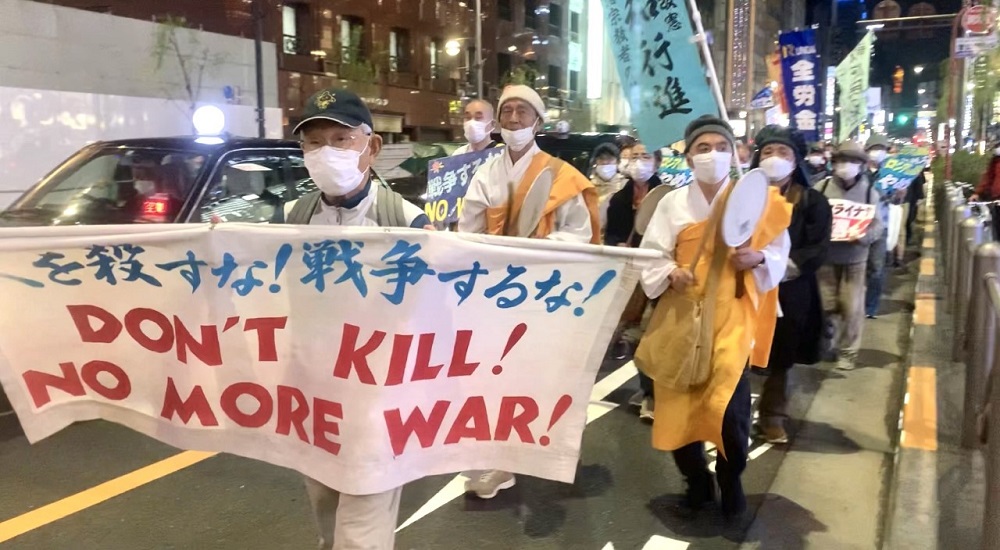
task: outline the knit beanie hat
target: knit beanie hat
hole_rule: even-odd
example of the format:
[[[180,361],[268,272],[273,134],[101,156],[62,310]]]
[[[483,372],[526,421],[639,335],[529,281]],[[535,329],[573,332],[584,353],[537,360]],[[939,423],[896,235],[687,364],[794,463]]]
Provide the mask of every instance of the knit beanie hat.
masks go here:
[[[685,153],[689,152],[693,144],[701,135],[709,133],[715,133],[724,136],[735,149],[735,138],[731,127],[727,122],[716,116],[708,115],[703,115],[690,123],[687,127],[684,134],[685,148]]]

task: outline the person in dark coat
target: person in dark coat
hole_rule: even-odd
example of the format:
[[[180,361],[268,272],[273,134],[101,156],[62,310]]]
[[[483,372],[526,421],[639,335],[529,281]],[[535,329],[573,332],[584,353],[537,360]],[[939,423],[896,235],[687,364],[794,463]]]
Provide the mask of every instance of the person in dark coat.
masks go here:
[[[777,320],[766,371],[767,376],[759,402],[761,436],[771,443],[778,444],[788,442],[785,425],[788,415],[788,371],[795,364],[814,364],[820,361],[823,327],[823,309],[817,276],[817,271],[825,261],[832,231],[832,212],[827,197],[811,187],[808,168],[805,164],[806,144],[800,133],[792,129],[771,125],[761,129],[756,138],[757,148],[751,166],[765,171],[771,184],[779,186],[786,200],[794,205],[791,223],[788,229],[791,245],[786,279],[779,285],[779,300],[781,315]]]
[[[657,174],[662,161],[662,154],[659,149],[651,151],[642,143],[637,141],[633,145],[627,159],[623,156],[623,160],[628,162],[625,172],[627,180],[623,188],[610,198],[607,213],[607,222],[605,234],[605,245],[637,247],[642,239],[642,235],[635,234],[634,229],[636,212],[648,192],[662,184]],[[641,319],[645,307],[627,307],[619,326],[614,340],[612,357],[616,359],[624,359],[637,344],[642,334]],[[653,418],[653,381],[640,372],[640,391],[630,398],[630,404],[639,408],[639,417],[650,422]],[[641,306],[645,304],[646,300],[640,287],[632,299]]]

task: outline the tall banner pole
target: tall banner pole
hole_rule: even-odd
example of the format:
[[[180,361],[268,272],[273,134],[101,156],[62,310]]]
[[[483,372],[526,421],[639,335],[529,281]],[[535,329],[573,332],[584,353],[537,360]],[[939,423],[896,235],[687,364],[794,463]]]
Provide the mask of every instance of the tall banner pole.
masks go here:
[[[703,59],[707,67],[707,73],[712,91],[719,109],[720,118],[730,125],[728,113],[709,46],[708,47],[707,38],[705,33],[701,16],[695,0],[688,0],[689,9],[691,13],[692,21],[696,31],[694,39],[698,44],[702,54]],[[739,176],[742,176],[742,169],[738,158],[734,150],[733,159],[733,163]]]

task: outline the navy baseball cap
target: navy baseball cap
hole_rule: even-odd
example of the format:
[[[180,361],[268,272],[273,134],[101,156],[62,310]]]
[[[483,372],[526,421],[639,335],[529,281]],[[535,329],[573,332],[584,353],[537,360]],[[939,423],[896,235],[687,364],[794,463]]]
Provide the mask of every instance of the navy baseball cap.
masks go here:
[[[371,129],[373,125],[371,112],[360,97],[349,90],[337,88],[330,88],[314,94],[308,101],[303,111],[303,120],[297,124],[292,133],[297,135],[303,126],[308,122],[319,119],[332,121],[351,128],[356,128],[364,124]]]

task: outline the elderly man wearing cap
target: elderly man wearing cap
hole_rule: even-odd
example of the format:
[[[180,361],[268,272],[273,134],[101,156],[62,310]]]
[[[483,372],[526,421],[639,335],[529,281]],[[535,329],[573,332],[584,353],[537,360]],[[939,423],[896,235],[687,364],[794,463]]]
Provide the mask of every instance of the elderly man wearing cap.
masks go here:
[[[597,191],[589,180],[572,166],[541,151],[535,142],[535,136],[544,119],[545,108],[540,96],[531,88],[521,85],[513,85],[505,88],[498,105],[501,135],[505,144],[503,153],[487,162],[476,172],[469,186],[459,224],[459,231],[598,244],[601,238]],[[516,481],[513,473],[494,470],[473,474],[465,489],[484,499],[493,498],[501,490],[513,487]]]
[[[873,243],[884,238],[884,224],[877,212],[864,235],[854,241],[830,243],[826,264],[819,272],[824,307],[827,313],[832,347],[838,358],[837,368],[841,370],[851,370],[855,368],[862,337],[868,256]],[[819,191],[829,199],[833,199],[878,206],[882,197],[864,169],[870,158],[858,143],[844,141],[833,155],[833,175],[817,185]]]
[[[545,106],[537,92],[523,84],[506,87],[499,102],[499,119],[502,137],[505,144],[504,153],[494,158],[478,170],[470,183],[459,224],[459,231],[536,238],[595,244],[601,241],[597,191],[588,179],[572,166],[541,151],[535,142],[535,135],[544,120]]]
[[[372,166],[382,147],[381,137],[373,133],[371,113],[359,97],[348,90],[330,89],[318,93],[310,99],[305,109],[305,117],[293,130],[301,139],[306,167],[319,190],[298,199],[288,217],[288,224],[425,228],[431,223],[421,209],[409,203],[383,183],[375,181]],[[320,533],[320,549],[392,550],[394,543],[394,534],[400,501],[401,487],[373,495],[351,495],[340,493],[310,478],[306,478],[306,487]]]
[[[742,517],[747,505],[740,478],[746,464],[751,420],[750,381],[747,373],[753,338],[759,323],[774,323],[775,312],[768,320],[757,306],[784,278],[790,246],[788,232],[792,208],[771,185],[767,206],[750,240],[734,250],[725,246],[721,238],[721,217],[735,183],[729,177],[736,142],[729,124],[708,114],[693,121],[685,130],[686,156],[697,182],[666,195],[658,204],[640,247],[660,251],[664,257],[643,270],[640,281],[649,298],[660,298],[636,354],[636,364],[654,380],[655,417],[653,427],[653,447],[671,452],[689,487],[677,512],[689,517],[716,499],[714,485],[704,452],[704,441],[711,441],[719,450],[716,471],[724,516],[733,521]],[[707,380],[691,384],[676,381],[697,368],[707,370]],[[703,320],[711,322],[701,330]]]

